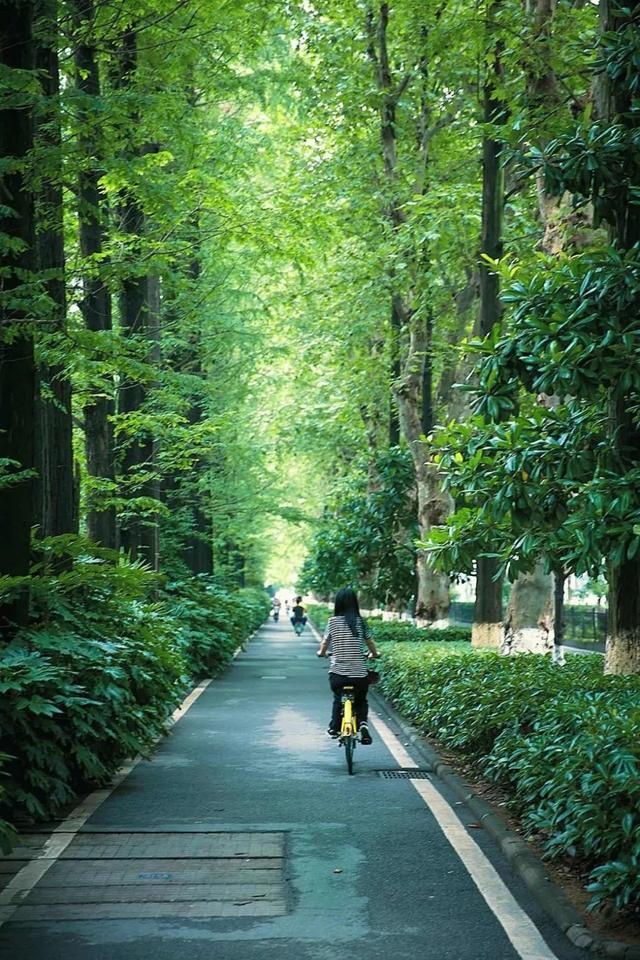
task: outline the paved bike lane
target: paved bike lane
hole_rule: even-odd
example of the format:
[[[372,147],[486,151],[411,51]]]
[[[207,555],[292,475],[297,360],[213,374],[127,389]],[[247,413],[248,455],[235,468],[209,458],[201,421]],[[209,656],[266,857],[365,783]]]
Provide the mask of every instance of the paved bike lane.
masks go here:
[[[545,918],[482,830],[466,827],[473,818],[433,780],[459,819],[455,822],[476,842],[545,939],[532,941],[508,903],[501,906],[510,916],[511,940],[483,896],[419,791],[409,780],[381,774],[399,766],[373,725],[374,745],[355,750],[355,776],[348,777],[342,750],[324,734],[331,709],[325,662],[315,659],[316,642],[309,632],[297,639],[287,621],[263,627],[224,675],[211,683],[148,760],[140,762],[105,800],[0,930],[0,955],[21,960],[210,960],[268,960],[332,960],[348,953],[378,960],[419,957],[443,960],[575,960],[585,957]]]

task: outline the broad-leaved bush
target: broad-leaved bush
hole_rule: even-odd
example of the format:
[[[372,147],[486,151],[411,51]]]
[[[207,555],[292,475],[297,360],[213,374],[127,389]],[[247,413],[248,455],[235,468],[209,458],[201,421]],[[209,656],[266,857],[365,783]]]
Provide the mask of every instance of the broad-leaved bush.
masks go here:
[[[45,556],[32,580],[32,623],[0,651],[0,846],[9,846],[12,838],[11,823],[52,818],[91,786],[106,783],[126,758],[147,750],[165,729],[167,719],[194,679],[215,674],[229,662],[235,650],[265,620],[270,602],[264,590],[226,590],[211,577],[199,577],[163,586],[161,579],[141,566],[96,551],[81,553],[78,538],[72,550],[54,551]],[[0,582],[0,591],[12,592],[16,584],[7,578]]]
[[[458,646],[394,643],[385,645],[381,689],[421,731],[475,759],[484,775],[506,788],[528,831],[540,833],[547,855],[579,857],[590,865],[591,907],[596,907],[608,900],[617,908],[640,907],[640,677],[604,676],[600,657],[571,657],[562,670],[540,655],[503,657],[494,652],[461,651]]]

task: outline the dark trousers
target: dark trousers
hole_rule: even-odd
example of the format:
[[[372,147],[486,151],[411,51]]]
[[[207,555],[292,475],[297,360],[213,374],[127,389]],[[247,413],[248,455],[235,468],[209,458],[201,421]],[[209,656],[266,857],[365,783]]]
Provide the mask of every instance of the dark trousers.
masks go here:
[[[367,694],[369,683],[368,677],[347,677],[329,672],[329,680],[334,696],[330,726],[334,730],[339,730],[341,725],[341,699],[344,686],[352,686],[354,695],[354,707],[357,723],[361,724],[367,720],[368,710]]]

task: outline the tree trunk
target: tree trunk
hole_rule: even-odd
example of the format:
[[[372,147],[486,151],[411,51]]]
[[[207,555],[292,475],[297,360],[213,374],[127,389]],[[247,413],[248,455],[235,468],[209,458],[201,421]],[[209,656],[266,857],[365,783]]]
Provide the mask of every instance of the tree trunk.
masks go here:
[[[153,368],[159,370],[162,363],[161,330],[160,321],[161,302],[160,281],[158,275],[149,275],[148,280],[147,305],[147,336],[149,344],[149,361]],[[157,516],[140,525],[140,554],[156,572],[160,569],[160,543],[158,518]],[[160,478],[157,469],[158,441],[153,437],[148,449],[148,465],[152,472],[152,478],[145,484],[144,495],[160,502],[162,494]]]
[[[36,11],[38,35],[36,46],[36,65],[39,73],[43,97],[36,118],[36,143],[46,148],[55,169],[48,169],[39,186],[36,199],[38,222],[45,225],[38,230],[37,239],[38,268],[49,275],[45,283],[51,307],[51,317],[47,330],[64,333],[66,326],[65,256],[64,245],[59,92],[60,88],[57,43],[57,0],[38,0]],[[37,433],[38,495],[37,519],[40,536],[47,537],[77,532],[72,434],[71,383],[62,364],[49,365],[42,363],[39,372],[38,429]]]
[[[527,86],[527,100],[529,108],[535,113],[552,116],[561,102],[552,56],[553,23],[556,11],[557,0],[530,0],[527,11],[531,26],[531,33],[527,48],[530,58],[525,70]],[[567,217],[571,216],[570,208],[564,203],[564,198],[549,194],[545,187],[544,171],[540,170],[536,175],[536,185],[539,215],[544,231],[540,247],[548,254],[559,254],[564,246],[564,231]],[[544,149],[550,139],[544,129],[536,144],[539,149]]]
[[[506,654],[525,652],[548,653],[552,647],[553,601],[550,578],[539,563],[531,573],[520,575],[512,587],[507,608],[503,641],[501,651]]]
[[[605,673],[624,674],[640,673],[640,557],[609,564],[609,636],[606,644]],[[619,461],[629,468],[637,467],[640,460],[640,430],[637,425],[636,401],[632,396],[626,395],[622,386],[616,385],[611,392],[610,405],[611,433]],[[603,71],[597,98],[600,114],[636,133],[640,124],[637,110],[633,110],[634,93],[627,70],[622,70],[614,80]],[[619,199],[610,221],[610,238],[621,250],[628,250],[640,242],[640,205],[628,203],[621,190]],[[616,13],[617,5],[611,0],[601,0],[599,11],[601,33],[612,33],[629,26],[630,18]],[[640,9],[640,0],[630,0],[624,5],[635,16]],[[632,326],[636,319],[630,316],[629,322]]]
[[[451,507],[450,500],[443,490],[440,475],[436,466],[429,458],[428,446],[422,439],[426,427],[430,430],[433,423],[422,423],[426,410],[432,416],[430,404],[423,405],[424,369],[425,357],[431,356],[430,324],[422,322],[414,315],[409,323],[404,324],[410,328],[410,341],[402,376],[395,390],[402,431],[410,447],[415,469],[418,513],[418,523],[421,539],[426,539],[432,527],[444,523]],[[419,549],[416,560],[417,594],[415,615],[418,625],[432,625],[446,620],[450,604],[448,575],[433,570],[429,565],[426,552]]]
[[[11,302],[13,295],[18,302],[25,293],[20,290],[25,273],[28,277],[36,269],[34,226],[34,197],[27,184],[22,163],[33,147],[33,102],[29,93],[21,97],[15,96],[13,105],[0,110],[0,233],[19,243],[19,250],[12,246],[5,250],[0,264],[3,272],[2,289],[0,293],[0,458],[12,461],[9,472],[32,471],[35,465],[35,366],[32,334],[28,322],[31,318],[21,307]],[[0,500],[0,575],[28,576],[30,563],[30,537],[34,516],[33,479],[30,475],[3,488]],[[33,3],[28,0],[0,1],[0,63],[6,75],[5,82],[11,84],[14,70],[29,72],[34,68]],[[29,614],[29,590],[25,586],[10,601],[0,602],[0,633],[8,640],[16,627],[27,623]]]
[[[134,350],[146,338],[148,306],[148,277],[140,271],[138,262],[139,248],[145,225],[144,212],[135,194],[125,189],[122,193],[116,210],[120,229],[127,238],[127,253],[123,263],[126,271],[121,281],[119,299],[120,330],[124,339],[130,341]],[[153,454],[151,437],[140,432],[139,428],[132,434],[127,428],[126,421],[144,406],[146,391],[142,381],[123,375],[118,392],[118,413],[125,420],[118,467],[123,487],[121,494],[125,500],[143,493],[138,478],[140,471],[150,467]],[[114,86],[118,89],[129,89],[134,81],[137,68],[137,34],[131,27],[122,34],[120,45],[116,53],[113,74]],[[120,519],[119,530],[120,544],[135,561],[141,556],[144,524],[135,511],[125,519]],[[141,152],[135,148],[124,151],[123,159],[127,160]],[[131,131],[135,130],[140,120],[135,111],[130,118]],[[127,133],[127,139],[136,135]]]
[[[425,540],[433,526],[443,523],[450,509],[450,498],[443,492],[439,471],[431,461],[428,447],[422,439],[427,421],[429,432],[433,424],[433,389],[430,362],[425,369],[425,358],[431,357],[433,315],[427,302],[427,292],[422,289],[428,261],[427,251],[423,248],[418,256],[409,249],[406,258],[412,261],[413,279],[407,290],[402,291],[393,263],[389,264],[388,275],[391,292],[391,322],[393,390],[401,431],[410,448],[415,470],[420,537]],[[368,56],[373,65],[379,94],[380,140],[386,191],[382,211],[394,236],[399,237],[406,220],[402,205],[397,173],[396,110],[401,96],[412,80],[410,72],[395,83],[390,63],[387,40],[389,4],[381,1],[376,15],[371,7],[367,11]],[[416,559],[417,598],[416,603],[416,620],[420,625],[446,620],[450,604],[448,576],[430,569],[426,552],[419,549]],[[419,75],[422,86],[419,111],[416,118],[417,144],[415,193],[426,194],[429,159],[428,147],[433,132],[429,127],[429,101],[426,88],[428,76],[426,55],[420,61]],[[396,439],[396,430],[392,416],[390,427],[390,439]],[[414,308],[414,302],[425,306],[424,314]],[[421,40],[426,48],[426,30],[422,29]]]
[[[553,581],[554,585],[553,640],[553,662],[561,666],[565,663],[564,648],[564,602],[565,584],[568,577],[563,569],[554,570]]]
[[[628,559],[616,564],[610,561],[608,573],[609,595],[609,635],[606,642],[605,673],[616,674],[629,674],[640,673],[640,559]],[[629,464],[629,457],[633,455],[636,463],[640,460],[640,432],[635,422],[634,409],[629,398],[619,390],[614,392],[610,402],[611,416],[611,436],[618,454],[618,462]]]
[[[197,504],[192,507],[192,533],[186,540],[183,555],[186,563],[194,574],[213,574],[213,533],[211,521],[204,510]],[[201,408],[194,406],[190,412],[189,419],[191,423],[198,423],[202,416]],[[206,468],[200,462],[196,467],[198,475]]]
[[[553,67],[551,41],[557,0],[528,0],[526,11],[531,27],[530,39],[527,46],[531,59],[526,67],[527,101],[531,110],[549,114],[558,103],[557,81]],[[564,221],[562,214],[562,199],[546,193],[543,173],[539,173],[536,178],[538,210],[543,232],[539,246],[546,254],[557,254],[562,250]],[[551,575],[544,575],[539,565],[533,576],[528,575],[518,578],[512,589],[515,605],[534,610],[539,603],[541,593],[553,594],[553,583]],[[540,614],[545,627],[540,629],[530,624],[519,640],[515,641],[517,647],[522,643],[525,649],[529,643],[532,649],[548,649],[548,631],[552,626],[553,604],[548,615]],[[514,642],[514,636],[509,626],[509,613],[502,647],[507,652]],[[537,139],[537,146],[542,150],[548,141],[548,137],[544,135]],[[528,600],[524,595],[528,589],[533,592]]]
[[[389,401],[389,446],[398,446],[401,440],[400,419],[395,396],[394,387],[401,375],[399,338],[400,340],[400,321],[392,298],[391,307],[390,351],[391,361],[391,385]]]
[[[479,557],[476,562],[476,587],[474,611],[474,620],[472,628],[472,642],[474,646],[499,648],[502,642],[503,616],[502,590],[503,578],[497,576],[499,563],[496,558],[488,557]]]
[[[100,187],[99,150],[96,141],[96,112],[99,108],[100,88],[99,70],[94,47],[87,41],[94,19],[94,0],[73,0],[71,7],[79,40],[75,53],[76,85],[81,97],[79,109],[80,130],[79,141],[82,154],[82,163],[78,187],[80,251],[87,264],[83,281],[82,312],[87,330],[96,333],[107,333],[112,330],[111,297],[99,267],[104,238],[103,221],[104,198]],[[89,492],[87,524],[89,537],[106,547],[115,548],[117,544],[115,506],[104,505],[104,499],[113,496],[115,486],[114,447],[112,418],[114,413],[113,383],[110,377],[103,377],[102,382],[94,387],[95,397],[84,409],[87,472],[98,488]]]
[[[192,534],[185,543],[184,556],[185,561],[194,574],[213,574],[213,535],[212,526],[207,513],[197,502],[192,509]],[[187,370],[191,373],[203,377],[202,362],[200,350],[199,334],[198,339],[190,345],[190,349],[185,359]],[[206,417],[203,396],[196,396],[192,400],[188,415],[189,422],[194,425],[201,422]],[[195,254],[189,268],[190,277],[195,286],[200,276],[201,268],[199,256]],[[198,219],[194,218],[192,224],[195,241],[199,253],[200,226]],[[198,478],[206,472],[209,466],[200,460],[195,467]]]
[[[502,311],[500,296],[499,276],[483,257],[499,260],[503,253],[504,168],[501,163],[502,142],[485,133],[483,140],[483,168],[482,217],[479,270],[480,298],[478,326],[480,337],[486,337],[501,320]],[[503,578],[498,576],[498,563],[494,557],[478,556],[476,563],[476,594],[472,635],[472,643],[477,646],[500,646],[502,627],[502,594]],[[493,53],[490,71],[485,79],[483,113],[486,126],[505,123],[506,105],[496,93],[503,81],[502,48],[501,41],[492,40]],[[501,1],[497,0],[488,11],[488,33],[492,33],[491,21]]]

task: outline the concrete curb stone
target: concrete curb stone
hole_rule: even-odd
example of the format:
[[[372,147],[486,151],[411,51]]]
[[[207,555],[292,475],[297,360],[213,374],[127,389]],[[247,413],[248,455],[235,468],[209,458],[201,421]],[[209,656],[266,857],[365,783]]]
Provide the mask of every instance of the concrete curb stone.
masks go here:
[[[418,731],[379,693],[374,690],[369,694],[378,707],[383,711],[399,726],[407,740],[424,760],[425,764],[471,811],[500,847],[509,863],[526,885],[543,909],[574,945],[600,956],[630,960],[640,960],[640,946],[602,938],[584,925],[582,916],[563,891],[547,874],[541,861],[535,855],[524,840],[512,832],[488,802],[481,798],[469,783],[459,776],[420,735]]]

